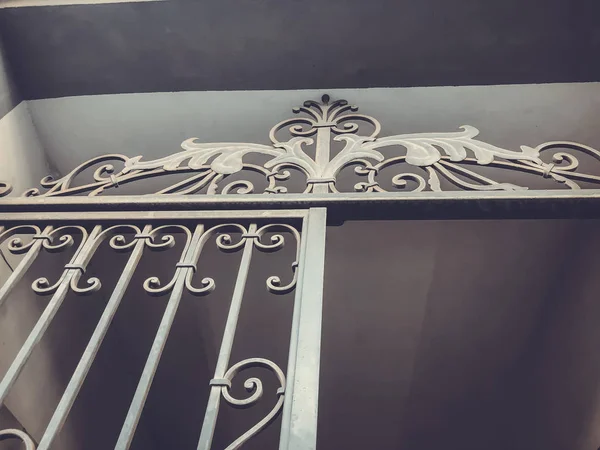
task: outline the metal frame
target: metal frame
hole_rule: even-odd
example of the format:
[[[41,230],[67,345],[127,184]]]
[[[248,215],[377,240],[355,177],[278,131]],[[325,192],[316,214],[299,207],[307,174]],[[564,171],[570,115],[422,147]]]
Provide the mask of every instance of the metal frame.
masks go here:
[[[260,366],[274,373],[280,383],[273,410],[226,449],[237,449],[282,413],[280,450],[313,450],[316,443],[326,225],[353,219],[530,218],[600,218],[600,189],[579,189],[578,181],[600,185],[599,176],[578,172],[579,162],[575,156],[559,150],[548,163],[540,158],[549,149],[568,148],[600,160],[600,152],[582,144],[553,142],[512,152],[474,139],[476,129],[464,126],[462,132],[414,134],[379,138],[380,124],[374,118],[356,113],[357,108],[342,100],[331,102],[327,96],[320,102],[309,101],[293,112],[304,115],[275,124],[269,135],[272,145],[226,143],[201,145],[193,139],[183,142],[184,151],[153,161],[110,154],[87,161],[59,180],[47,176],[41,183],[48,190],[29,189],[25,198],[6,197],[0,200],[0,238],[0,244],[8,241],[7,250],[25,255],[0,290],[0,307],[41,251],[59,251],[79,243],[76,251],[59,280],[53,283],[44,278],[33,281],[33,291],[52,298],[0,385],[0,402],[4,400],[68,293],[89,294],[99,289],[101,280],[90,278],[82,288],[79,283],[99,244],[107,239],[113,249],[131,254],[83,355],[37,449],[47,450],[63,425],[144,252],[171,247],[179,235],[185,237],[185,245],[171,281],[164,283],[152,276],[143,285],[150,295],[169,295],[169,300],[115,449],[129,449],[183,292],[206,296],[216,286],[210,277],[201,278],[201,286],[193,286],[197,261],[207,240],[214,238],[222,250],[243,252],[216,368],[210,384],[210,394],[197,450],[210,450],[221,401],[237,406],[250,406],[264,394],[261,381],[253,377],[245,382],[252,394],[246,399],[233,398],[229,391],[234,376],[248,367]],[[271,361],[254,355],[231,366],[230,357],[253,251],[275,251],[284,244],[282,229],[295,237],[297,258],[292,266],[293,280],[286,285],[275,275],[266,280],[267,288],[275,294],[296,290],[287,368],[283,370]],[[531,191],[511,183],[497,181],[477,173],[477,165],[493,166],[504,172],[517,171],[547,178],[570,190]],[[190,174],[188,178],[147,196],[100,196],[124,184],[174,173]],[[264,175],[267,195],[223,195],[252,193],[257,190],[251,182],[240,178],[222,186],[225,179],[247,170]],[[352,193],[339,193],[336,176],[349,165],[362,178]],[[379,181],[384,168],[399,166],[410,171],[392,176],[391,185],[412,192],[385,192]],[[306,175],[304,193],[290,194],[280,183],[290,178],[290,168]],[[29,450],[35,447],[30,437],[17,430],[2,430],[0,434],[22,440]],[[269,157],[261,166],[243,160],[250,152]],[[386,157],[378,149],[402,147],[404,153]],[[77,178],[95,168],[92,182],[76,183]],[[462,191],[442,192],[443,179]],[[343,148],[333,156],[331,140],[343,143]],[[361,121],[371,128],[371,133],[359,135]],[[0,197],[10,191],[8,184],[0,182]],[[281,130],[287,130],[292,138],[280,140]],[[314,144],[314,159],[307,154],[306,147]],[[22,240],[21,234],[33,235],[29,243]],[[197,192],[209,195],[186,196]]]
[[[98,198],[93,197],[39,198],[22,199],[18,198],[0,199],[0,210],[1,218],[13,220],[43,220],[59,216],[63,220],[79,220],[82,213],[96,215],[99,219],[117,216],[124,219],[151,218],[164,218],[176,212],[190,218],[206,214],[219,214],[224,211],[234,211],[238,214],[258,210],[265,214],[277,211],[305,209],[313,207],[327,207],[330,218],[360,219],[377,218],[457,218],[538,217],[549,218],[598,217],[600,213],[600,189],[573,190],[473,192],[469,191],[451,192],[383,193],[360,193],[307,195],[293,194],[274,196],[253,195],[207,196],[115,196]]]

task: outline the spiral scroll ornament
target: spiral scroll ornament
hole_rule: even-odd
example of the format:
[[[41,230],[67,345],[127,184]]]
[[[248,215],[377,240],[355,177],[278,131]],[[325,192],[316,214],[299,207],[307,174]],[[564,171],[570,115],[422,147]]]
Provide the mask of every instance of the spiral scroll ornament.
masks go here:
[[[248,232],[244,226],[237,224],[220,224],[206,230],[200,240],[195,253],[192,257],[193,262],[197,260],[204,246],[211,237],[215,237],[215,242],[218,249],[224,252],[229,253],[235,252],[241,249],[245,243],[244,234]],[[186,288],[192,295],[199,296],[203,296],[208,294],[214,290],[216,286],[214,279],[209,277],[203,277],[201,280],[201,286],[196,288],[193,284],[193,277],[196,270],[194,265],[194,270],[187,273],[185,284]]]
[[[298,260],[299,256],[301,239],[300,234],[297,229],[290,225],[284,224],[270,224],[262,227],[257,230],[256,236],[254,236],[254,244],[261,252],[274,252],[284,247],[286,241],[283,235],[276,232],[287,232],[294,238],[295,244],[295,258],[291,265],[291,269],[293,276],[291,281],[286,284],[282,284],[280,277],[276,275],[270,276],[266,282],[267,288],[271,293],[278,294],[285,294],[293,291],[296,285],[298,276]],[[270,242],[264,242],[265,235],[271,232],[276,233],[270,235]]]
[[[172,291],[178,277],[178,272],[185,265],[186,259],[185,259],[191,244],[192,238],[192,234],[188,227],[181,225],[165,225],[153,229],[145,243],[150,249],[155,251],[168,249],[174,246],[176,241],[175,234],[180,234],[184,236],[185,243],[180,260],[177,264],[175,273],[171,280],[165,284],[156,276],[152,276],[146,279],[143,284],[144,289],[150,296],[162,296]]]
[[[52,241],[52,236],[43,233],[39,226],[33,225],[19,225],[4,230],[0,232],[0,243],[7,242],[7,250],[14,255],[27,253],[29,250],[38,239]],[[25,242],[22,236],[31,236],[31,239],[27,242]],[[68,243],[71,244],[72,240]]]
[[[232,396],[230,392],[233,380],[241,371],[255,367],[265,368],[272,372],[278,380],[279,386],[276,390],[277,402],[270,412],[261,420],[255,425],[243,434],[227,447],[226,450],[232,450],[239,449],[243,444],[262,431],[271,423],[275,420],[282,409],[285,395],[285,376],[277,364],[269,360],[261,358],[251,358],[239,362],[230,368],[225,374],[223,379],[212,379],[210,385],[220,387],[222,396],[227,403],[237,408],[247,408],[252,406],[258,402],[263,396],[263,383],[260,378],[254,377],[248,378],[244,383],[244,388],[251,394],[246,398],[242,399],[238,399]]]

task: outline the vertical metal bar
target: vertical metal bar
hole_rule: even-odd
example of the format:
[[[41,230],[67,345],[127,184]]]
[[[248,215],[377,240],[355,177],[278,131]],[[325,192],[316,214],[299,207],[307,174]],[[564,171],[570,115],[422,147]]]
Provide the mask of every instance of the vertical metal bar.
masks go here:
[[[79,272],[73,269],[66,269],[67,273],[32,330],[4,377],[0,383],[0,405],[2,404],[36,346],[42,338],[61,305],[69,290],[71,281],[75,276],[80,276]],[[89,260],[97,247],[96,239],[103,228],[97,224],[89,235],[87,240],[83,245],[80,251],[76,253],[72,260],[73,264],[81,264],[84,266]]]
[[[316,149],[315,160],[317,167],[324,168],[329,163],[330,157],[331,133],[331,129],[328,127],[322,127],[317,129],[316,144]],[[327,193],[329,190],[328,184],[324,183],[316,183],[313,188],[313,193]]]
[[[184,291],[187,272],[190,268],[177,268],[176,280],[156,335],[129,409],[116,444],[115,450],[127,450],[131,444],[138,424],[154,377],[181,299]],[[190,243],[182,260],[192,263],[196,262],[188,260],[188,255],[194,254],[204,230],[203,225],[197,225]]]
[[[310,208],[307,225],[302,234],[306,244],[301,280],[299,279],[301,294],[299,313],[297,320],[297,339],[295,343],[296,360],[293,375],[289,381],[292,385],[291,394],[286,392],[286,403],[291,403],[286,417],[288,422],[283,424],[284,430],[280,450],[314,450],[316,445],[321,338],[326,227],[326,208]]]
[[[289,442],[292,401],[291,402],[294,385],[296,367],[298,332],[304,280],[306,251],[307,244],[306,231],[308,227],[308,216],[304,216],[302,224],[300,250],[298,258],[298,277],[295,292],[290,340],[288,359],[288,363],[286,373],[286,381],[285,394],[289,401],[285,401],[283,407],[279,449],[283,449],[287,448]]]
[[[254,242],[254,238],[247,238],[244,247],[239,269],[228,315],[225,327],[214,375],[214,379],[223,379],[228,368],[236,330],[249,271]],[[221,394],[221,388],[218,386],[211,386],[208,403],[197,449],[200,450],[210,450],[218,416]],[[257,230],[257,224],[251,224],[248,230],[249,234],[254,234]]]
[[[48,450],[62,428],[67,417],[90,369],[117,310],[141,258],[145,245],[145,238],[139,238],[134,247],[121,276],[117,282],[109,300],[81,358],[57,407],[44,433],[38,446],[38,450]],[[142,231],[142,235],[148,235],[153,227],[147,224]]]
[[[20,262],[0,289],[0,307],[3,305],[12,290],[31,266],[37,257],[43,245],[43,240],[37,239],[32,245]],[[52,226],[48,226],[43,230],[42,235],[48,235],[52,230]]]

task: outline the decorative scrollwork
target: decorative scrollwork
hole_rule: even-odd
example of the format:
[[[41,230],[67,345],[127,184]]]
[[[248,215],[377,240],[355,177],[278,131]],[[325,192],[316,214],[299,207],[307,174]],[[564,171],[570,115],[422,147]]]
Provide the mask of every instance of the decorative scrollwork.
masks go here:
[[[355,190],[361,192],[377,192],[385,190],[375,178],[383,168],[400,163],[422,174],[405,171],[392,177],[391,184],[400,189],[439,191],[443,189],[442,178],[461,190],[520,190],[528,187],[496,181],[477,172],[475,167],[484,166],[527,173],[551,179],[571,189],[580,189],[579,181],[600,184],[600,176],[579,172],[580,162],[575,155],[562,151],[555,152],[551,162],[542,161],[541,154],[552,149],[566,149],[578,151],[600,161],[600,152],[588,146],[569,142],[549,142],[535,147],[521,146],[520,151],[509,150],[475,139],[479,132],[475,127],[465,126],[458,132],[405,134],[380,137],[381,125],[374,117],[356,113],[358,108],[343,100],[330,101],[327,95],[319,102],[310,100],[292,110],[297,116],[278,123],[269,132],[271,145],[248,143],[201,143],[195,137],[181,143],[182,151],[154,160],[145,161],[142,156],[129,157],[119,154],[102,155],[85,162],[60,179],[45,177],[40,184],[48,190],[42,194],[37,188],[26,191],[25,196],[55,196],[85,194],[94,196],[138,180],[175,174],[190,174],[187,178],[160,189],[152,194],[249,194],[261,191],[248,179],[226,180],[232,175],[242,171],[260,173],[268,185],[261,192],[272,194],[288,193],[288,188],[277,183],[288,180],[292,169],[306,176],[305,193],[312,193],[315,185],[327,186],[327,191],[339,192],[336,178],[345,167],[358,164],[367,181],[355,183]],[[249,153],[267,158],[261,166],[244,160]],[[388,147],[402,147],[402,153],[386,157],[379,150]],[[92,182],[76,185],[75,179],[92,170]],[[332,139],[343,144],[343,148],[330,159]],[[306,147],[316,143],[315,158],[309,156]],[[366,124],[371,130],[365,133],[359,123]],[[282,130],[287,131],[288,140],[280,137]],[[4,193],[0,183],[0,196]]]
[[[71,261],[75,261],[89,236],[88,232],[83,226],[67,225],[52,230],[44,241],[42,246],[49,252],[59,252],[73,245],[74,241],[73,232],[76,232],[82,236],[79,245],[72,258]],[[79,268],[69,267],[68,263],[64,271],[56,282],[51,284],[47,277],[41,277],[33,281],[32,288],[38,295],[50,295],[54,293],[65,279],[69,270],[79,270],[83,272],[85,268]],[[81,288],[77,286],[77,278],[71,279],[71,287],[75,292],[82,293],[90,293],[100,288],[99,280],[95,278],[88,280],[89,286],[85,288]]]
[[[93,172],[93,182],[79,186],[73,186],[75,178],[88,169],[102,163],[109,161],[115,162],[118,161],[124,162],[130,159],[126,156],[118,154],[107,154],[89,160],[78,166],[65,176],[55,180],[52,175],[47,176],[41,180],[40,185],[48,190],[42,194],[38,188],[33,188],[26,191],[23,195],[27,197],[37,196],[74,195],[87,192],[89,196],[94,196],[99,194],[109,187],[116,187],[119,185],[117,178],[123,174],[123,170],[115,174],[114,164],[110,163],[101,165]]]
[[[234,252],[242,248],[245,242],[245,234],[247,233],[247,229],[241,225],[237,224],[221,224],[206,231],[207,235],[214,233],[219,230],[226,230],[229,228],[242,233],[241,237],[237,242],[233,240],[231,234],[227,233],[222,233],[217,236],[216,241],[217,247],[225,252]]]
[[[285,120],[275,125],[271,130],[269,134],[270,139],[273,144],[278,144],[282,143],[276,137],[277,132],[287,128],[290,135],[304,137],[316,135],[320,128],[329,128],[336,134],[342,134],[355,133],[360,128],[356,121],[364,121],[372,126],[373,130],[369,137],[374,138],[378,135],[381,129],[380,123],[372,117],[361,114],[356,114],[358,107],[354,105],[349,105],[346,100],[337,100],[330,103],[330,97],[324,94],[320,102],[309,100],[304,102],[303,106],[299,107],[295,107],[292,111],[296,114],[304,113],[305,117],[297,117]]]
[[[25,450],[36,450],[35,443],[28,434],[23,431],[16,429],[6,429],[4,430],[0,430],[0,441],[11,439],[17,439],[21,441],[25,446]]]
[[[40,277],[33,281],[32,286],[33,291],[40,295],[50,295],[55,292],[66,277],[66,270],[61,275],[59,279],[53,284],[51,284],[47,277]]]
[[[103,241],[108,239],[109,245],[112,249],[118,252],[127,252],[132,250],[137,241],[140,237],[141,231],[138,226],[127,224],[120,224],[112,226],[106,228],[102,231],[94,238],[96,248]],[[97,277],[93,277],[86,280],[87,286],[81,288],[78,284],[80,277],[76,276],[70,281],[70,287],[72,291],[79,295],[87,295],[97,291],[101,288],[101,282]],[[65,267],[71,269],[78,270],[82,276],[85,272],[85,265],[70,264]]]
[[[293,279],[287,284],[282,286],[280,277],[275,275],[269,277],[266,282],[267,288],[270,292],[277,294],[285,294],[291,292],[296,286],[298,274],[297,271],[301,237],[297,229],[290,225],[284,224],[269,224],[258,229],[254,241],[254,245],[260,250],[264,252],[273,252],[282,248],[285,244],[285,237],[281,234],[272,234],[270,237],[271,243],[266,243],[262,242],[262,238],[268,233],[272,231],[282,231],[289,232],[294,237],[296,244],[296,256],[294,261],[291,266],[293,275]]]
[[[84,282],[88,285],[83,287],[78,284],[86,269],[87,262],[83,263],[77,261],[83,247],[89,239],[93,239],[92,245],[95,249],[107,238],[111,248],[119,252],[125,252],[132,249],[141,233],[140,228],[134,225],[121,224],[105,228],[92,238],[84,227],[71,225],[64,226],[54,229],[46,235],[37,233],[34,238],[43,239],[43,247],[49,252],[56,252],[61,251],[70,246],[75,242],[73,231],[82,235],[78,247],[68,264],[66,264],[60,277],[55,283],[51,283],[46,277],[40,277],[32,282],[32,288],[38,295],[50,295],[54,293],[67,277],[70,271],[74,271],[75,275],[71,277],[69,284],[70,290],[79,295],[87,295],[98,291],[101,287],[101,281],[96,277],[91,277]],[[21,251],[25,246],[21,245],[17,250]],[[131,233],[126,234],[127,230]]]
[[[101,283],[98,277],[92,277],[86,280],[87,286],[85,287],[80,287],[78,283],[81,278],[76,276],[71,279],[70,283],[70,287],[72,291],[79,295],[88,295],[94,292],[97,292],[101,287]],[[85,269],[81,266],[77,267],[73,267],[70,269],[79,270],[82,276],[85,273]]]
[[[145,245],[152,250],[157,251],[165,250],[171,248],[175,245],[175,238],[173,234],[160,234],[164,231],[176,231],[178,230],[183,231],[187,238],[191,238],[189,230],[185,227],[165,225],[154,228],[147,236],[144,236],[145,240]],[[160,242],[157,241],[160,235]],[[138,238],[143,236],[137,235]]]
[[[279,366],[269,360],[261,358],[251,358],[239,362],[230,368],[225,374],[223,379],[217,379],[211,380],[211,385],[220,387],[222,395],[226,402],[237,408],[246,408],[255,404],[263,396],[263,382],[258,378],[254,377],[247,379],[244,383],[244,387],[251,395],[244,399],[237,399],[230,395],[231,384],[236,375],[240,372],[247,369],[255,367],[265,368],[274,373],[279,383],[279,387],[276,391],[277,398],[277,402],[270,412],[264,418],[229,445],[225,450],[234,450],[239,448],[246,442],[254,436],[265,429],[268,425],[276,419],[282,408],[284,402],[285,392],[285,376]]]
[[[198,296],[206,295],[215,289],[215,280],[209,277],[202,278],[200,287],[195,287],[192,282],[197,269],[197,261],[203,248],[210,238],[216,235],[215,239],[216,247],[225,252],[234,252],[243,247],[245,240],[246,228],[238,224],[220,224],[203,231],[197,243],[191,249],[192,234],[187,227],[180,225],[167,225],[159,227],[153,230],[149,237],[150,239],[147,245],[154,249],[162,249],[172,247],[175,241],[173,234],[161,236],[162,243],[158,244],[154,241],[162,231],[182,231],[187,239],[176,267],[175,273],[170,281],[163,285],[158,277],[154,276],[147,278],[143,284],[144,290],[154,296],[161,296],[171,291],[178,279],[180,270],[185,270],[185,288],[192,294]],[[233,239],[231,232],[239,232],[239,239]]]
[[[51,236],[44,236],[39,226],[32,225],[19,225],[0,232],[0,243],[7,241],[7,250],[13,254],[24,254],[32,247],[36,240],[45,238],[51,240]],[[24,244],[22,237],[12,237],[16,235],[24,235],[33,235],[31,240]]]
[[[219,249],[227,253],[234,252],[242,248],[245,243],[246,237],[247,229],[241,225],[237,224],[220,224],[206,230],[202,236],[197,247],[196,251],[192,257],[193,262],[197,260],[204,246],[210,238],[216,234],[215,243]],[[192,294],[196,296],[201,296],[206,295],[214,290],[216,285],[214,279],[209,277],[205,277],[201,279],[202,287],[194,287],[192,283],[195,271],[195,266],[193,271],[187,271],[185,283],[186,289]],[[231,232],[238,232],[240,237],[237,240],[232,238]]]
[[[144,281],[143,286],[144,290],[149,294],[153,296],[161,296],[171,291],[176,283],[179,270],[181,264],[185,264],[185,259],[191,243],[192,237],[192,233],[187,227],[180,225],[165,225],[153,229],[149,237],[146,241],[146,245],[153,250],[161,250],[171,248],[175,243],[175,238],[172,232],[182,232],[185,237],[185,243],[177,269],[173,277],[167,284],[163,285],[158,277],[154,276],[148,278]],[[166,230],[171,234],[163,235],[160,238],[162,242],[158,243],[156,241],[157,236]]]
[[[344,165],[356,164],[355,173],[367,177],[367,182],[360,182],[355,185],[355,190],[365,192],[385,192],[376,179],[384,168],[395,165],[405,164],[425,170],[426,177],[413,173],[398,174],[391,179],[394,187],[405,188],[407,178],[417,182],[412,191],[422,191],[428,187],[433,191],[442,191],[440,177],[445,179],[458,188],[466,190],[525,190],[529,187],[496,181],[478,173],[468,167],[485,165],[496,168],[528,173],[546,178],[550,178],[572,189],[581,188],[574,180],[578,180],[591,183],[600,183],[600,176],[574,172],[580,166],[577,156],[564,152],[557,152],[552,157],[552,163],[547,163],[542,160],[543,152],[551,149],[564,148],[581,151],[600,161],[600,152],[590,147],[570,142],[549,142],[534,148],[522,146],[522,152],[512,152],[472,139],[478,132],[474,127],[463,127],[463,133],[452,133],[397,136],[367,143],[361,147],[374,150],[381,147],[392,145],[401,145],[407,149],[406,155],[398,156],[385,159],[381,154],[373,154],[369,158],[380,162],[373,164],[365,157],[348,162]],[[467,157],[467,150],[471,151],[475,157]]]
[[[0,197],[6,196],[8,195],[12,192],[13,188],[11,184],[6,182],[0,181]]]

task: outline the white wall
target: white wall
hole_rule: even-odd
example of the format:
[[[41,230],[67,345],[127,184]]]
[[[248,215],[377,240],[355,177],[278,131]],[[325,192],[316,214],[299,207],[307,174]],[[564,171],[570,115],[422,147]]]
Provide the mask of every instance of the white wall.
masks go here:
[[[51,172],[43,148],[31,119],[29,108],[26,102],[22,102],[0,120],[0,180],[9,182],[13,187],[13,195],[19,195],[30,187],[37,186],[42,178]]]
[[[12,195],[18,194],[30,187],[38,184],[40,179],[50,172],[43,149],[32,122],[26,102],[22,102],[0,120],[0,179],[13,185],[14,190]],[[34,439],[38,440],[45,427],[43,422],[44,410],[56,402],[60,393],[55,381],[52,355],[46,347],[49,343],[42,343],[36,357],[32,360],[33,366],[27,369],[7,399],[6,405]],[[31,280],[27,278],[17,286],[15,291],[0,310],[0,373],[5,373],[23,342],[43,309],[45,302],[36,296],[29,288]],[[4,261],[0,261],[0,280],[4,280],[10,275],[11,271]],[[18,258],[5,251],[6,256],[13,267],[18,263]]]

